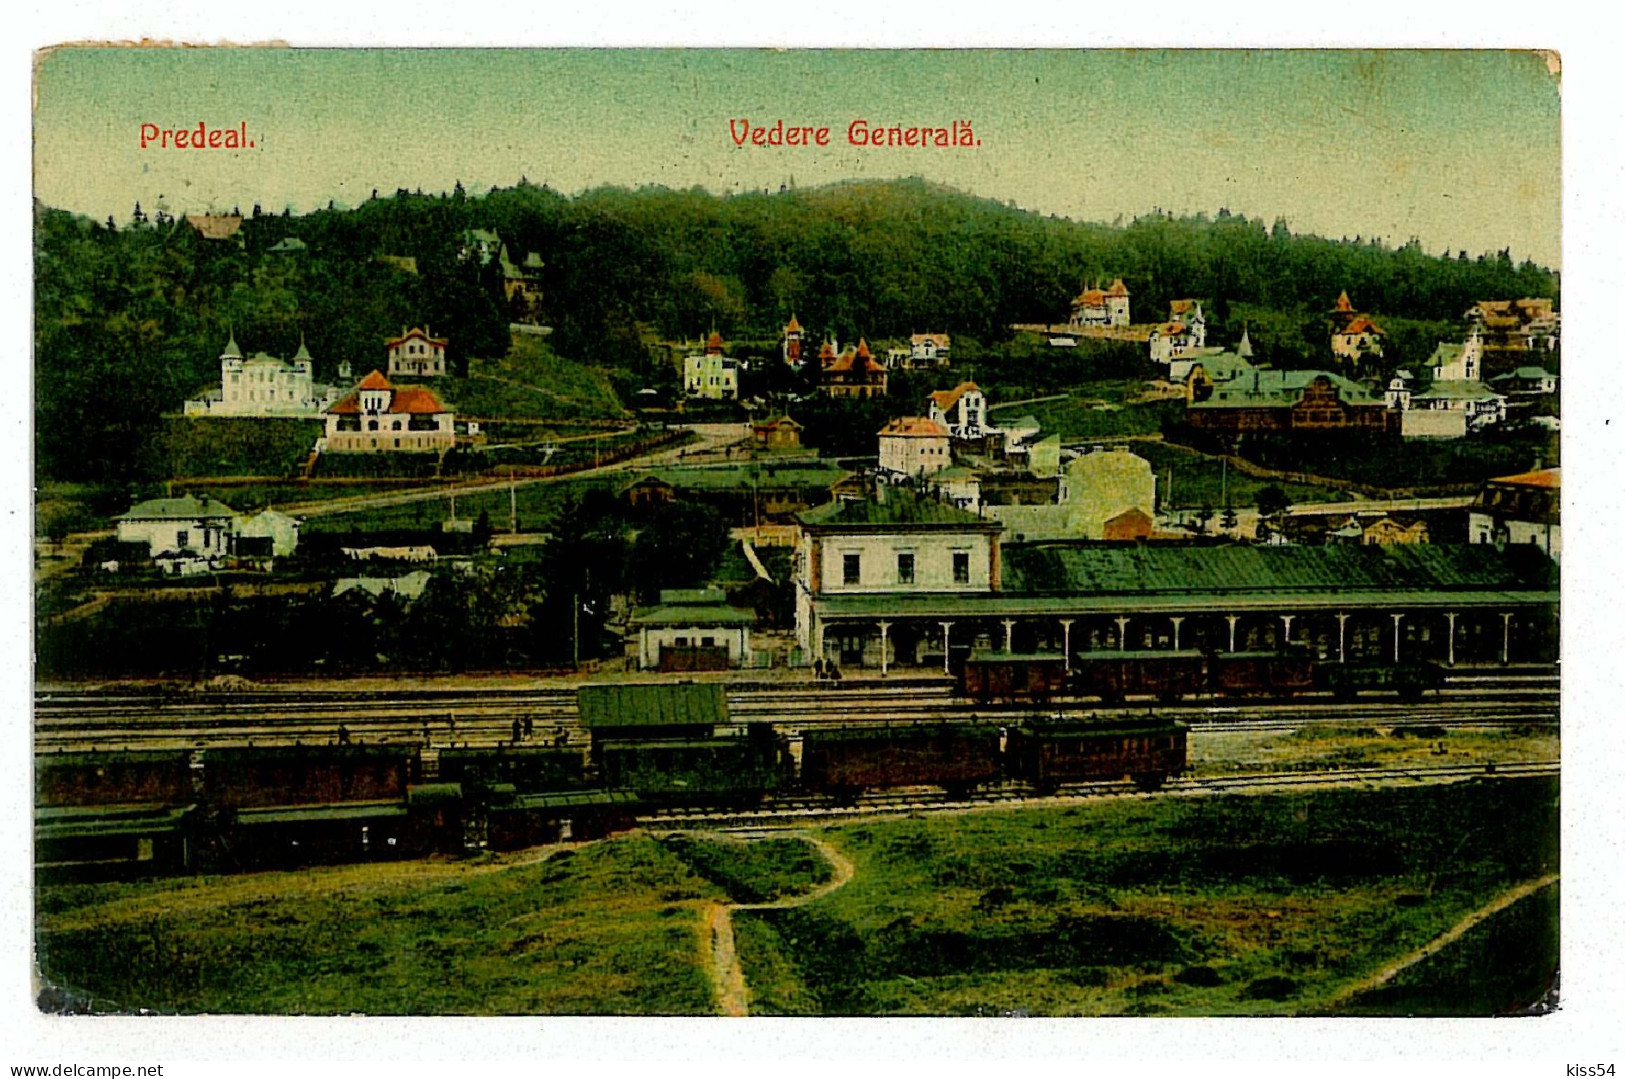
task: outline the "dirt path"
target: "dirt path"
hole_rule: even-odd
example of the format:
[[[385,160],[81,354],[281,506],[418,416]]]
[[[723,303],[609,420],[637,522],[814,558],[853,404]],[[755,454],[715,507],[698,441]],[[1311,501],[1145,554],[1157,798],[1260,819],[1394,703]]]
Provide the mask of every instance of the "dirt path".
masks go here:
[[[703,939],[708,942],[709,964],[708,968],[721,1016],[742,1017],[749,1015],[749,990],[736,951],[732,920],[733,912],[744,910],[788,909],[811,903],[835,891],[850,881],[855,871],[851,862],[824,841],[804,833],[796,833],[793,837],[810,843],[831,866],[833,872],[830,880],[805,893],[771,902],[748,904],[713,904],[705,914]]]
[[[1363,993],[1375,989],[1389,982],[1405,970],[1437,953],[1489,918],[1522,900],[1558,882],[1561,877],[1557,874],[1552,874],[1512,888],[1489,903],[1471,912],[1448,930],[1421,947],[1399,958],[1381,969],[1372,976],[1338,994],[1330,1003],[1333,1008]]]

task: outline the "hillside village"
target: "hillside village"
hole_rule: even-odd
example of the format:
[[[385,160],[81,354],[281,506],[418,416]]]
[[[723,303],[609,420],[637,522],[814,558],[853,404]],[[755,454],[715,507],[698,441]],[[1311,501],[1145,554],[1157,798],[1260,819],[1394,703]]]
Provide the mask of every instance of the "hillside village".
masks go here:
[[[1341,546],[1535,547],[1556,561],[1561,332],[1553,277],[1532,267],[1448,258],[1427,264],[1455,297],[1414,310],[1364,272],[1289,307],[1203,272],[1150,278],[1131,259],[968,319],[931,300],[910,313],[852,301],[852,287],[807,274],[768,303],[745,307],[722,276],[698,307],[585,311],[582,274],[603,285],[604,266],[547,226],[578,209],[531,187],[474,198],[376,197],[364,208],[308,216],[205,214],[96,224],[41,208],[42,459],[36,561],[42,675],[58,677],[561,668],[673,670],[948,663],[954,643],[933,649],[923,629],[830,637],[849,615],[822,600],[834,570],[818,563],[819,535],[864,533],[841,570],[849,584],[880,593],[1006,591],[1054,554],[1186,548],[1198,562],[1234,548],[1299,549],[1298,560]],[[86,268],[128,245],[138,294],[186,261],[200,295],[249,296],[237,309],[156,311],[133,353],[85,353],[131,341],[133,310],[74,316]],[[73,458],[52,442],[67,398],[103,363],[139,391],[88,411],[111,425]],[[1202,227],[1294,253],[1416,263],[1420,254],[1300,238],[1223,217]],[[972,620],[965,647],[1058,645],[1050,625]],[[1473,293],[1473,278],[1549,286],[1553,296]],[[959,215],[982,213],[970,200],[929,192]],[[789,223],[829,210],[781,203]],[[423,231],[428,209],[464,226]],[[370,228],[377,246],[369,259],[354,244]],[[138,647],[154,631],[167,647]]]

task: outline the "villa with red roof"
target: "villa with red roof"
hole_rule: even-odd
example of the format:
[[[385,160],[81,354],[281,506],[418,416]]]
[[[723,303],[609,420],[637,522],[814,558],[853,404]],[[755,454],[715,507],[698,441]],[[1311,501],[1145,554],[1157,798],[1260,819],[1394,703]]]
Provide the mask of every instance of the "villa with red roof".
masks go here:
[[[1116,278],[1108,288],[1088,288],[1072,301],[1072,311],[1068,326],[1077,329],[1094,326],[1107,327],[1126,327],[1130,324],[1129,309],[1129,293],[1121,278]]]
[[[388,375],[398,377],[439,377],[447,374],[445,350],[449,340],[433,338],[426,328],[403,329],[400,337],[387,341],[388,355]]]
[[[822,367],[822,390],[827,396],[865,398],[885,396],[887,392],[887,374],[884,366],[874,359],[865,340],[860,338],[858,347],[841,353]]]
[[[455,444],[453,414],[429,388],[416,386],[394,386],[380,371],[374,370],[359,383],[358,388],[325,411],[326,432],[322,450],[333,453],[437,452],[449,449]]]
[[[952,465],[949,433],[941,423],[925,417],[903,417],[890,421],[879,433],[879,465],[882,470],[900,476],[912,477],[937,473]]]
[[[1380,357],[1382,353],[1382,342],[1385,332],[1368,316],[1355,310],[1345,289],[1340,295],[1330,315],[1333,326],[1331,338],[1331,347],[1333,354],[1343,359],[1356,360],[1368,355]]]

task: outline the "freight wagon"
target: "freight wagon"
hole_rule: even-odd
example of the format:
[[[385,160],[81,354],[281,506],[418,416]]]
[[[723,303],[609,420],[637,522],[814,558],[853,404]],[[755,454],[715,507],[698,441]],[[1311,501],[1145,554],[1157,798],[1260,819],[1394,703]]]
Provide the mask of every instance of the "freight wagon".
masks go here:
[[[1029,783],[1042,794],[1054,791],[1061,783],[1095,780],[1112,781],[1130,778],[1144,790],[1158,789],[1168,777],[1178,775],[1185,769],[1187,726],[1177,721],[1138,717],[1118,720],[1030,720],[1009,730],[1006,748],[1006,764],[1011,776]]]
[[[803,735],[802,786],[807,790],[832,794],[839,798],[854,798],[866,789],[929,785],[943,787],[951,796],[960,797],[981,785],[998,781],[1001,776],[999,727],[958,724],[929,724],[925,725],[848,727],[806,730]]]

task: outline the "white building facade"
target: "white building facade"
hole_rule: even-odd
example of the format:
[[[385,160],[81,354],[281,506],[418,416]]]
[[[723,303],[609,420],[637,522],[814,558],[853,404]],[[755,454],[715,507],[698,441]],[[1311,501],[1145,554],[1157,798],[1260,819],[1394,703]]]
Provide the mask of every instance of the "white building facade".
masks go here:
[[[455,446],[454,415],[431,390],[424,387],[396,387],[375,369],[359,385],[357,389],[329,409],[326,414],[326,433],[320,447],[324,453],[442,452]]]
[[[952,464],[948,431],[938,422],[924,417],[904,417],[890,422],[879,433],[879,466],[882,471],[905,477],[914,477],[936,473]]]
[[[185,401],[184,413],[189,416],[269,417],[274,416],[318,416],[338,398],[337,388],[314,382],[312,357],[302,339],[294,359],[286,362],[262,352],[245,358],[232,336],[220,358],[221,384],[218,390],[212,389],[199,398]]]

